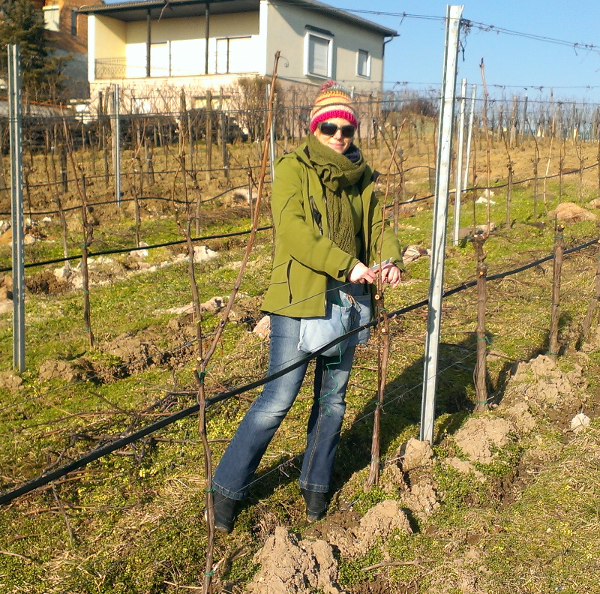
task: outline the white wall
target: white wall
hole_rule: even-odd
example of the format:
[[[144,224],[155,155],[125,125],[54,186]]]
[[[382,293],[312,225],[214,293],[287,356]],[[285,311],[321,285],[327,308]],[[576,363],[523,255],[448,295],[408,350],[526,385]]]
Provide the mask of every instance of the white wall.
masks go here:
[[[358,92],[380,91],[383,77],[383,62],[382,58],[383,36],[357,26],[337,20],[333,17],[286,4],[267,4],[267,14],[268,42],[266,52],[266,72],[271,73],[273,57],[277,50],[282,51],[278,70],[279,76],[300,82],[310,82],[319,86],[326,79],[314,76],[306,76],[304,66],[304,40],[307,32],[306,25],[333,32],[333,70],[330,76],[349,87],[354,87]],[[357,73],[357,57],[359,49],[368,51],[371,57],[371,70],[369,78],[359,77]]]
[[[205,20],[202,16],[185,19],[170,19],[152,22],[151,39],[153,46],[151,57],[152,76],[185,76],[205,74]],[[247,37],[250,39],[231,43],[230,67],[239,72],[258,72],[261,65],[259,59],[259,20],[258,12],[229,15],[214,15],[210,17],[209,48],[209,73],[215,73],[217,69],[217,38]],[[147,22],[127,23],[126,39],[127,77],[146,77],[146,56]]]

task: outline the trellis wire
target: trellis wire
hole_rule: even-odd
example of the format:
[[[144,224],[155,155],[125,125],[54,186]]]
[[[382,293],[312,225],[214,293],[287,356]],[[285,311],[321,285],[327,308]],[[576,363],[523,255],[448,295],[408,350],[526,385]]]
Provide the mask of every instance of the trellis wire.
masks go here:
[[[25,483],[19,487],[0,495],[0,505],[7,503],[19,497],[51,482],[98,459],[199,411],[199,406],[198,403],[179,411],[129,435],[118,439],[97,449],[82,457],[50,473],[45,474]],[[286,374],[316,357],[322,352],[364,329],[378,324],[380,320],[374,320],[334,340],[290,365],[268,376],[216,395],[206,400],[207,408],[217,403],[261,386],[270,381]],[[554,253],[511,270],[486,277],[488,281],[501,279],[539,265],[554,258]],[[388,317],[392,318],[402,315],[426,305],[428,300],[423,300],[387,313]],[[459,284],[443,293],[443,299],[467,289],[477,284],[477,279]],[[574,253],[598,243],[599,239],[595,238],[579,245],[564,250],[563,255]]]

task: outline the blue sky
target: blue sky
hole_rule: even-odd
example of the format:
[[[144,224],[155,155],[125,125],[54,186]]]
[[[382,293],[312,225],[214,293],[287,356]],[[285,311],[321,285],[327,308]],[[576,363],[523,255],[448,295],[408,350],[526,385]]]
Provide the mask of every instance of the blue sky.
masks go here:
[[[490,95],[510,98],[513,94],[528,95],[531,99],[548,98],[551,86],[556,99],[573,99],[600,103],[600,3],[596,0],[469,0],[464,2],[463,19],[513,31],[579,44],[593,44],[597,48],[588,50],[501,33],[483,31],[475,27],[464,39],[464,54],[459,57],[458,82],[464,76],[470,84],[481,84],[480,60],[484,60],[486,81]],[[445,17],[447,2],[436,0],[321,0],[331,5],[396,30],[401,35],[386,46],[385,80],[387,89],[393,87],[395,82],[408,83],[408,88],[428,88],[441,83],[445,28],[442,20],[371,14],[356,11],[380,11],[384,13]],[[543,87],[542,92],[534,87]]]
[[[486,81],[490,95],[497,97],[527,94],[532,99],[547,99],[552,87],[555,99],[573,99],[600,104],[600,2],[596,0],[465,0],[462,18],[475,22],[521,33],[569,42],[570,46],[475,28],[463,39],[464,49],[459,59],[458,85],[464,76],[470,84],[482,85],[480,62],[484,60]],[[398,88],[425,89],[441,84],[445,27],[443,20],[448,2],[441,0],[319,0],[325,3],[394,29],[400,34],[386,46],[385,88]],[[595,49],[573,49],[576,44],[594,44]],[[402,13],[434,18],[401,17]],[[369,14],[378,11],[389,14]],[[104,0],[109,4],[116,0]]]

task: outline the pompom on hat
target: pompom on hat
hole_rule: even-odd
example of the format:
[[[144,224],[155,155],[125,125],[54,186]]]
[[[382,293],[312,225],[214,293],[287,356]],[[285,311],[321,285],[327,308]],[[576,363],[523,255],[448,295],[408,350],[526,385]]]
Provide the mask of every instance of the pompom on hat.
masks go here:
[[[347,89],[333,80],[328,80],[321,88],[311,112],[310,130],[314,133],[319,123],[326,121],[333,118],[343,118],[356,127],[358,124],[352,99]]]

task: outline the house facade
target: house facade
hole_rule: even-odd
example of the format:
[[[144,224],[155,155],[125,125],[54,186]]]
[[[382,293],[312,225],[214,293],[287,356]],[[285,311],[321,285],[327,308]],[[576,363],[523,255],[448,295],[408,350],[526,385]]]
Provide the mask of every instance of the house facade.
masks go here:
[[[162,108],[158,102],[173,102],[182,89],[200,99],[209,88],[213,93],[233,88],[242,78],[271,76],[275,53],[279,51],[278,79],[281,86],[310,88],[311,93],[327,79],[334,78],[361,94],[382,91],[385,42],[397,35],[395,31],[313,0],[169,0],[145,0],[143,1],[80,7],[79,13],[88,15],[88,77],[92,101],[115,85],[133,98],[131,109],[145,111]]]

